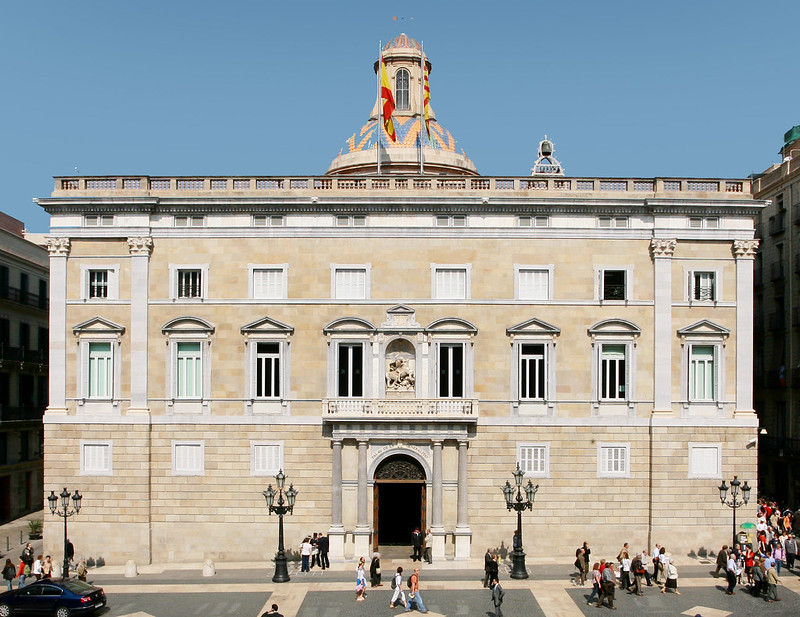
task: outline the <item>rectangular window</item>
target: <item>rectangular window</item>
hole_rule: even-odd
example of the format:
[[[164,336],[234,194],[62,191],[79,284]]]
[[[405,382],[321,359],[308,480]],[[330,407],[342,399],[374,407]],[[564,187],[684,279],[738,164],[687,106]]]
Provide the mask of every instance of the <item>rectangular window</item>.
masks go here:
[[[531,268],[520,268],[518,271],[518,299],[523,300],[550,300],[550,271],[547,269]]]
[[[598,226],[601,228],[627,228],[629,225],[629,221],[628,217],[602,217],[598,217]]]
[[[602,273],[602,300],[626,300],[626,270],[604,270]]]
[[[340,397],[359,397],[363,396],[363,345],[359,343],[352,344],[340,343],[338,347],[338,384],[337,395]]]
[[[521,471],[525,472],[525,476],[545,477],[549,475],[549,444],[520,444],[518,447],[518,455],[517,459],[519,463]]]
[[[203,227],[205,224],[205,216],[188,216],[178,215],[174,217],[174,223],[175,227]]]
[[[251,474],[255,476],[272,476],[278,473],[283,467],[283,445],[279,443],[259,443],[253,442],[251,445]]]
[[[519,395],[521,400],[544,400],[546,396],[546,371],[545,344],[538,344],[524,343],[519,346],[520,351],[519,358],[520,390]]]
[[[714,362],[715,350],[713,345],[692,345],[690,352],[689,375],[689,399],[692,401],[711,401],[715,400],[715,371]]]
[[[721,444],[689,443],[689,467],[688,478],[699,478],[716,479],[721,477]]]
[[[600,400],[624,400],[626,396],[626,349],[624,344],[602,344],[601,348],[600,367]]]
[[[439,397],[444,398],[464,398],[464,347],[462,343],[448,344],[439,344],[439,352],[438,356],[439,366],[439,382],[438,387]]]
[[[85,226],[113,226],[114,222],[114,218],[113,215],[86,215],[84,218]]]
[[[283,215],[253,215],[253,226],[268,226],[279,227],[284,226],[285,223]]]
[[[173,475],[203,475],[204,471],[204,446],[203,442],[173,442],[172,446],[173,452]]]
[[[80,456],[80,470],[82,475],[112,475],[112,442],[82,442]]]
[[[600,444],[598,447],[598,477],[628,477],[629,473],[629,446],[625,444]]]
[[[202,346],[200,342],[177,342],[176,347],[176,398],[202,398]]]
[[[202,298],[202,270],[198,269],[182,269],[177,271],[177,298]]]
[[[280,268],[253,268],[252,273],[252,297],[256,299],[282,299],[287,297],[286,286],[286,270],[281,266]]]
[[[255,394],[256,398],[280,398],[280,344],[276,342],[257,342],[256,347],[256,390]]]
[[[108,399],[112,397],[113,372],[112,344],[109,342],[93,342],[88,344],[88,381],[87,398],[98,399]]]
[[[694,272],[692,278],[692,299],[696,301],[713,301],[716,299],[715,294],[715,272]]]
[[[358,268],[337,268],[334,275],[335,295],[335,299],[365,299],[368,297],[367,292],[367,273],[366,269]]]
[[[437,268],[435,271],[435,297],[438,299],[467,299],[467,270],[462,268]]]
[[[88,298],[93,299],[104,299],[109,297],[109,271],[104,269],[102,270],[89,270],[88,275]]]

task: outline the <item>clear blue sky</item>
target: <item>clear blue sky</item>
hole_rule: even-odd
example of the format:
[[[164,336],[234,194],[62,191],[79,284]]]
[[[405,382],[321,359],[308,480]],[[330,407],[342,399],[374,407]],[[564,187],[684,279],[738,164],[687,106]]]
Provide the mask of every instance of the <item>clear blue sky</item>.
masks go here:
[[[48,216],[30,199],[50,195],[53,175],[141,174],[160,175],[322,175],[347,138],[364,123],[375,99],[373,66],[379,44],[402,32],[423,42],[431,63],[431,103],[439,119],[485,175],[528,175],[544,133],[556,142],[556,154],[570,176],[650,176],[742,177],[776,163],[784,132],[800,121],[800,85],[796,41],[800,4],[797,0],[549,1],[408,1],[136,0],[5,0],[0,8],[0,58],[3,86],[0,92],[0,210],[24,221],[32,232],[48,230]]]

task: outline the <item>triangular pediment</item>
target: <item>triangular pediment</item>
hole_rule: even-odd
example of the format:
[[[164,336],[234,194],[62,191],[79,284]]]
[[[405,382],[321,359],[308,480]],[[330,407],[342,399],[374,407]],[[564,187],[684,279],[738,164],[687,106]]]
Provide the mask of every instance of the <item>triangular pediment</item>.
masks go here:
[[[420,330],[422,326],[415,320],[415,310],[405,305],[396,305],[386,310],[387,318],[381,326],[382,329],[397,330]]]
[[[432,322],[425,328],[425,332],[434,333],[475,334],[479,331],[476,326],[470,322],[456,317],[445,317]]]
[[[210,334],[214,332],[215,327],[205,320],[198,317],[188,316],[182,316],[169,321],[162,326],[162,334],[175,333],[201,333]]]
[[[98,316],[97,316],[73,326],[73,334],[97,334],[97,333],[122,335],[125,331],[125,327]]]
[[[596,323],[588,329],[589,334],[593,336],[602,335],[616,335],[639,336],[642,330],[635,324],[627,320],[616,318],[612,318]]]
[[[357,317],[344,317],[332,321],[323,328],[324,334],[335,333],[359,333],[374,332],[376,327],[368,321]]]
[[[506,331],[507,335],[518,335],[527,334],[529,335],[540,334],[552,336],[560,335],[561,329],[555,326],[537,318],[532,318],[514,326],[509,327]]]
[[[294,334],[294,328],[277,320],[268,317],[264,317],[244,326],[240,329],[242,334],[271,334]]]
[[[704,319],[676,331],[680,337],[697,336],[706,336],[727,338],[730,334],[730,329],[709,320]]]

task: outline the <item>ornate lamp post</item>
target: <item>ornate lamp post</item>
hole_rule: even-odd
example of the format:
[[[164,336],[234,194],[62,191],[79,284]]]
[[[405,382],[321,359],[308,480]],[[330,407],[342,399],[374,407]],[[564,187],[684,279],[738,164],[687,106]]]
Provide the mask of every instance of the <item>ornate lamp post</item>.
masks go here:
[[[718,488],[720,495],[721,503],[725,504],[733,509],[733,541],[731,547],[737,543],[736,530],[736,509],[748,503],[751,489],[748,485],[746,480],[742,486],[736,475],[730,484],[730,491],[731,495],[730,499],[726,499],[729,489],[724,480]],[[741,499],[738,498],[741,490]]]
[[[56,514],[64,519],[64,557],[62,577],[66,580],[69,576],[69,561],[68,548],[67,519],[80,511],[82,497],[76,489],[72,497],[65,486],[63,490],[57,497],[51,489],[51,494],[47,498],[49,505],[52,514]],[[74,509],[70,511],[70,499],[72,500]],[[60,499],[60,508],[59,505],[59,497]]]
[[[534,486],[530,480],[524,487],[526,499],[523,499],[522,492],[523,488],[522,483],[524,473],[517,462],[516,471],[512,474],[515,480],[516,487],[512,486],[508,480],[502,489],[506,502],[507,510],[515,510],[517,514],[517,524],[516,539],[512,553],[513,565],[510,577],[516,579],[525,579],[529,576],[526,569],[522,538],[522,512],[527,509],[532,509],[538,485]]]
[[[278,583],[290,581],[287,568],[287,560],[284,547],[284,535],[283,518],[286,513],[292,514],[297,492],[291,483],[288,489],[284,492],[285,476],[280,469],[275,477],[278,490],[277,492],[269,485],[267,490],[262,492],[266,500],[270,515],[274,512],[279,517],[279,539],[278,550],[275,557],[275,571],[271,581]],[[275,502],[276,494],[278,497],[276,505]]]

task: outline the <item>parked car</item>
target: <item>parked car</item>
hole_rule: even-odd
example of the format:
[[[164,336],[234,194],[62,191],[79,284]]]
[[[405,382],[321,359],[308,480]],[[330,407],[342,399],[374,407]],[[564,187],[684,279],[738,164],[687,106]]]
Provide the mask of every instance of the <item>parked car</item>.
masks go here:
[[[68,617],[72,615],[85,615],[107,605],[107,600],[103,589],[79,580],[70,580],[64,581],[51,579],[47,579],[31,583],[21,588],[8,591],[0,594],[0,617],[7,617],[15,615],[44,615],[58,617]]]

